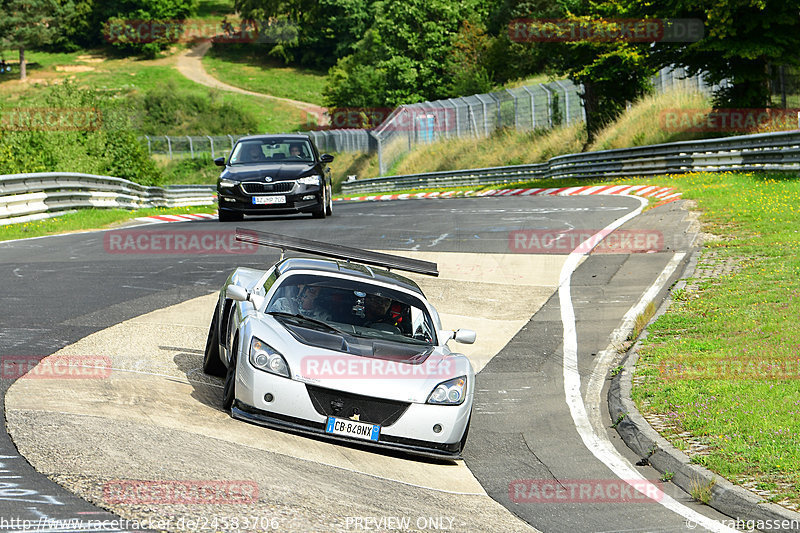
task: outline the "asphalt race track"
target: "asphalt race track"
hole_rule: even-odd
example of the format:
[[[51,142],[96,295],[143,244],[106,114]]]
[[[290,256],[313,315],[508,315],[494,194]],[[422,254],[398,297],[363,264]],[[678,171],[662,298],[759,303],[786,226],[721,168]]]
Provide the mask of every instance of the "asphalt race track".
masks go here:
[[[607,351],[610,337],[649,288],[660,301],[670,283],[680,276],[692,250],[691,224],[679,201],[638,214],[640,199],[621,196],[566,197],[514,197],[350,203],[336,204],[335,217],[321,221],[303,217],[249,219],[243,223],[194,222],[152,225],[0,243],[2,385],[7,434],[0,431],[0,461],[4,477],[0,491],[0,529],[23,530],[23,519],[45,531],[77,531],[88,521],[110,520],[105,531],[132,530],[137,526],[168,530],[416,531],[727,531],[714,521],[724,518],[669,484],[658,483],[659,473],[637,462],[610,426],[603,386],[616,356]],[[221,381],[199,372],[215,292],[235,265],[265,267],[278,258],[277,250],[228,249],[236,225],[436,260],[443,275],[436,279],[417,279],[442,316],[445,327],[466,327],[479,331],[476,345],[462,347],[478,371],[475,411],[463,462],[431,461],[330,443],[232,421],[219,407]],[[109,496],[109,487],[140,480],[177,482],[212,480],[256,486],[256,495],[248,501],[181,504],[171,501],[119,501]],[[83,379],[18,378],[8,361],[36,361],[57,352],[58,356],[111,361],[113,370]],[[587,256],[574,247],[615,222],[624,224]],[[630,488],[642,485],[641,478],[651,479],[663,490],[653,502]],[[168,249],[178,236],[203,241],[204,251]]]

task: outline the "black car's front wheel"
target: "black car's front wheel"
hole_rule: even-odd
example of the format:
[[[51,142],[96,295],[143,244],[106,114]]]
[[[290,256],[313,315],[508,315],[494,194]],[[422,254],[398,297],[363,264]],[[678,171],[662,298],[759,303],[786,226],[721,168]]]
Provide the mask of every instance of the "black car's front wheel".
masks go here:
[[[323,192],[318,205],[314,209],[311,213],[313,218],[323,219],[326,215],[327,207],[326,192],[326,188],[323,188]]]
[[[332,190],[329,184],[328,189],[328,199],[326,207],[326,213],[324,213],[328,216],[332,216],[333,214],[333,207]]]
[[[238,212],[220,208],[218,211],[218,218],[220,222],[239,221],[243,221],[243,214]]]
[[[229,411],[231,408],[235,399],[235,386],[237,366],[238,341],[233,346],[231,359],[228,366],[224,384],[222,405],[224,410]]]

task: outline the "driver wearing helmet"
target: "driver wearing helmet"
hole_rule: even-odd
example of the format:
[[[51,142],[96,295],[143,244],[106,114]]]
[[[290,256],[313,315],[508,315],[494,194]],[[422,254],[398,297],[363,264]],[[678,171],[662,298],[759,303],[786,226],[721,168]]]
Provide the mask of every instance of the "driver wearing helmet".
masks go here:
[[[297,296],[292,298],[286,297],[281,297],[275,300],[269,307],[268,312],[281,312],[291,314],[297,314],[317,320],[326,321],[331,320],[331,314],[324,309],[321,308],[319,299],[321,287],[313,285],[298,285],[298,289]]]

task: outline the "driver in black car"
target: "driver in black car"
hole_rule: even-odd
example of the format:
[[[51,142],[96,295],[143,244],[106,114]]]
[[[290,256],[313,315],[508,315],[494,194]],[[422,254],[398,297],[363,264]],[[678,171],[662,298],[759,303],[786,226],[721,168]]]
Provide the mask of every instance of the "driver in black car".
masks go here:
[[[289,148],[290,158],[295,159],[300,159],[305,158],[305,154],[303,152],[301,145],[297,144],[291,144]]]
[[[265,157],[260,145],[252,144],[247,147],[246,153],[248,162],[257,162],[266,161],[266,157]]]

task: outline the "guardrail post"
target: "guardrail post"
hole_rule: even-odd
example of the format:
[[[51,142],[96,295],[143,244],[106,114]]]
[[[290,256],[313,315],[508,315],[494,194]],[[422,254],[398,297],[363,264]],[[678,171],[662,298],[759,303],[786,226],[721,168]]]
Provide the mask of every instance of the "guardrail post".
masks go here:
[[[169,158],[172,159],[172,150],[171,143],[170,139],[168,135],[165,135],[165,137],[167,141],[168,146],[168,150]]]
[[[214,148],[213,138],[211,136],[207,136],[208,140],[209,138],[211,155],[212,159],[216,158],[215,157]]]

